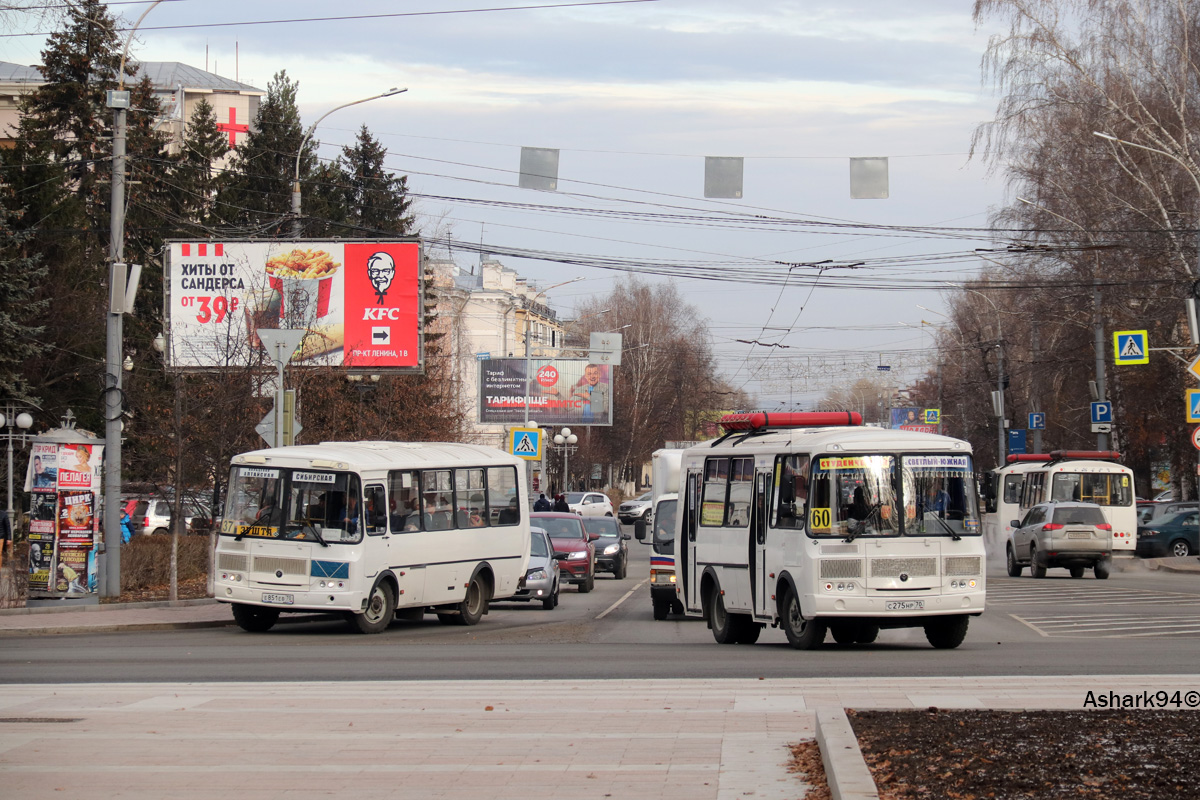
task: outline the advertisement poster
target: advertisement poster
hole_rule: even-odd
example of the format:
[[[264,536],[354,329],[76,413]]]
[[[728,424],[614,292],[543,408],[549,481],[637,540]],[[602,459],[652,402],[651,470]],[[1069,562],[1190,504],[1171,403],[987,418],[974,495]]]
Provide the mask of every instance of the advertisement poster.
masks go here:
[[[26,483],[31,491],[29,533],[29,589],[33,592],[56,594],[79,595],[95,591],[96,571],[95,545],[98,538],[100,522],[97,512],[97,497],[100,487],[104,446],[100,444],[34,441]]]
[[[530,377],[526,377],[526,362],[524,358],[479,359],[479,423],[519,423],[524,421],[526,403],[529,407],[529,417],[541,425],[612,425],[612,366],[589,363],[586,359],[531,359],[529,363]]]
[[[924,409],[912,407],[904,408],[891,408],[891,428],[895,429],[916,431],[927,433],[938,433],[938,424],[925,424],[925,413]]]
[[[51,442],[36,442],[32,443],[32,450],[24,490],[28,492],[33,491],[54,491],[57,486],[57,459],[58,445]]]
[[[421,245],[417,240],[385,242],[306,241],[302,242],[170,242],[167,246],[165,282],[168,288],[168,361],[173,368],[206,369],[249,363],[251,353],[262,345],[257,330],[291,328],[309,331],[290,363],[411,372],[422,371]]]
[[[98,488],[100,471],[100,455],[103,449],[103,445],[79,444],[60,444],[58,450],[58,460],[57,481],[59,490],[79,489],[90,490]]]
[[[50,579],[54,564],[54,534],[36,533],[30,532],[29,537],[29,565],[28,586],[29,590],[43,592],[51,590]]]

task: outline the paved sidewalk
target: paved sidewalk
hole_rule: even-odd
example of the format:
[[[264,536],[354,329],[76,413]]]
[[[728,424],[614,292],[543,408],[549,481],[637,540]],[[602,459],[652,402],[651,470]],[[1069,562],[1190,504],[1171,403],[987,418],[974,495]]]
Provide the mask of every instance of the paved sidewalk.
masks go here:
[[[1092,676],[1085,678],[999,678],[616,681],[294,682],[172,684],[0,685],[0,783],[5,797],[51,797],[85,787],[91,795],[139,800],[197,799],[237,795],[273,800],[319,797],[531,800],[624,798],[797,800],[808,788],[787,770],[790,744],[814,737],[816,710],[848,708],[1082,708],[1087,692],[1194,689],[1196,676]]]
[[[211,599],[168,602],[156,602],[78,606],[22,608],[0,610],[0,637],[8,635],[38,635],[101,632],[128,630],[161,630],[200,627],[216,627],[233,624],[230,608]]]

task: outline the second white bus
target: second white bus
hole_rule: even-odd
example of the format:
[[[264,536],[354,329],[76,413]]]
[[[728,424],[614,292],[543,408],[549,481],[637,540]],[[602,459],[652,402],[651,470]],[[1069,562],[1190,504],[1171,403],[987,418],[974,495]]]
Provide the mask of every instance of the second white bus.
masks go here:
[[[495,449],[465,444],[431,443],[352,442],[263,449],[233,457],[228,497],[216,551],[215,598],[231,605],[235,621],[246,631],[261,632],[272,628],[281,612],[337,612],[361,633],[380,633],[398,615],[413,620],[432,610],[444,624],[474,625],[487,613],[490,600],[513,596],[527,571],[531,543],[529,519],[520,499],[526,496],[525,473],[521,460]]]
[[[782,628],[793,648],[810,649],[821,645],[829,631],[839,644],[871,644],[882,628],[921,627],[934,648],[955,648],[965,639],[970,617],[983,613],[985,598],[985,560],[970,444],[933,434],[862,427],[858,413],[729,414],[721,422],[727,434],[685,451],[676,537],[677,590],[688,614],[704,616],[718,643],[754,643],[765,625]]]

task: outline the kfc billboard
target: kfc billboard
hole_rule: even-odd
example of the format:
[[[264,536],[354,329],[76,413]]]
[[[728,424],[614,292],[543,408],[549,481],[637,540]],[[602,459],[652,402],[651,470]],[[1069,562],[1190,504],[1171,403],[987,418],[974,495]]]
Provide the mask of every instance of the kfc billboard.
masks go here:
[[[291,364],[340,366],[355,370],[419,372],[423,370],[421,246],[418,240],[388,242],[302,241],[169,242],[166,248],[165,279],[168,326],[168,365],[180,369],[206,369],[247,364],[261,345],[257,330],[290,328],[308,331]]]
[[[591,363],[584,359],[532,359],[527,363],[523,358],[479,359],[479,423],[522,423],[526,418],[525,407],[529,407],[528,417],[541,425],[612,425],[612,370],[610,366]]]

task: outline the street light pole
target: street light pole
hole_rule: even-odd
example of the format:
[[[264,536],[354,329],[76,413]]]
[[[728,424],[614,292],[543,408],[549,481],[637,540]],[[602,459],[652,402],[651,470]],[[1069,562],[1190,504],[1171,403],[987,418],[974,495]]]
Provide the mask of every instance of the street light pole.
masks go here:
[[[291,202],[292,224],[292,236],[297,239],[302,238],[301,211],[300,163],[305,146],[315,132],[316,127],[326,118],[337,111],[351,106],[407,92],[407,88],[392,88],[385,92],[365,98],[340,105],[327,112],[316,120],[309,128],[302,139],[295,161],[295,171]]]
[[[9,540],[15,544],[16,521],[13,498],[13,439],[19,436],[23,445],[27,436],[25,432],[32,426],[33,422],[31,415],[23,411],[18,411],[14,403],[8,403],[0,417],[0,429],[4,429],[4,436],[7,441],[7,508],[6,512],[9,525]],[[0,539],[0,562],[2,562],[4,544],[5,540]],[[21,429],[19,435],[13,428]]]

